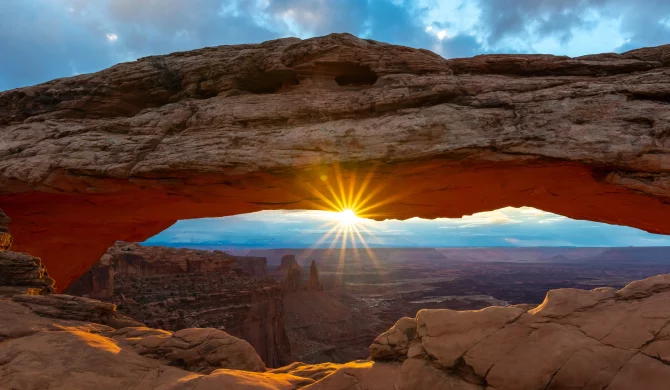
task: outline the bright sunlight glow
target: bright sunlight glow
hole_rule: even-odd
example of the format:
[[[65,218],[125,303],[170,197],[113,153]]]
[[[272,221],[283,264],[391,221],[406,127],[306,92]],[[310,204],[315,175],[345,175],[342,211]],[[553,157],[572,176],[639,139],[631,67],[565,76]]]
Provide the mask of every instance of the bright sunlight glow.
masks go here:
[[[365,251],[381,274],[383,268],[364,239],[362,232],[376,240],[375,234],[368,228],[374,217],[380,217],[373,211],[379,207],[390,203],[407,195],[402,191],[396,190],[392,196],[379,199],[380,195],[386,184],[383,182],[373,188],[369,188],[373,179],[374,169],[369,170],[359,184],[357,180],[356,171],[349,172],[348,177],[343,177],[338,165],[334,165],[334,171],[328,174],[322,173],[319,177],[318,186],[311,185],[308,181],[304,183],[306,187],[314,196],[317,202],[311,202],[312,208],[328,212],[327,221],[322,227],[330,226],[329,230],[310,248],[306,255],[333,236],[329,249],[333,250],[338,245],[340,253],[337,268],[337,284],[343,283],[342,277],[345,264],[345,253],[350,246],[353,253],[354,262],[360,262],[360,250]]]
[[[355,224],[359,218],[358,218],[353,210],[349,209],[345,209],[340,212],[336,213],[335,212],[334,218],[339,221],[340,224],[348,226],[351,225]]]

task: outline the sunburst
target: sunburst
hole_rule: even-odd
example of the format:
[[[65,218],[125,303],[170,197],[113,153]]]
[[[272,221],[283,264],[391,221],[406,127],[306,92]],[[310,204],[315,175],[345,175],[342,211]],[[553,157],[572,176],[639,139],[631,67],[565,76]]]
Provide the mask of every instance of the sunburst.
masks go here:
[[[381,207],[388,204],[404,196],[399,191],[394,195],[380,199],[385,186],[385,182],[370,189],[375,170],[371,169],[359,183],[355,172],[350,173],[348,180],[344,179],[338,165],[333,168],[334,176],[321,175],[319,181],[323,184],[318,186],[305,184],[308,190],[318,199],[314,202],[310,202],[312,206],[325,212],[323,216],[326,222],[321,228],[328,228],[327,232],[315,242],[304,255],[309,256],[313,249],[319,248],[330,239],[329,250],[339,250],[339,259],[337,267],[338,283],[342,282],[342,277],[345,264],[347,248],[352,250],[354,261],[360,263],[360,257],[359,249],[363,250],[381,274],[382,266],[366,241],[365,237],[377,239],[373,231],[373,218],[381,216],[375,212]],[[387,209],[384,215],[388,215]]]

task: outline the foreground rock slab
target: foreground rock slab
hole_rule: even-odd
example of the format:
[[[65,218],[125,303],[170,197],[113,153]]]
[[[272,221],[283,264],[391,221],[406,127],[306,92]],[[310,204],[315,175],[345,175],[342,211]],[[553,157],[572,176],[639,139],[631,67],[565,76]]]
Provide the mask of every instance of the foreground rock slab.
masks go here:
[[[379,361],[402,363],[397,389],[440,388],[446,383],[456,383],[454,388],[510,390],[517,389],[666,389],[670,376],[670,275],[660,275],[632,283],[618,291],[611,288],[600,288],[590,291],[571,289],[551,290],[541,305],[528,311],[515,307],[491,307],[476,311],[421,310],[415,319],[402,319],[386,333],[377,338],[370,349],[372,358]]]
[[[266,370],[265,365],[252,346],[247,342],[219,330],[208,328],[189,328],[172,333],[167,331],[143,327],[128,327],[106,334],[109,336],[133,347],[139,354],[149,356],[174,366],[180,366],[187,370],[203,373],[210,373],[214,370],[222,367],[240,370],[262,372]]]
[[[0,388],[17,390],[58,389],[140,389],[353,390],[514,390],[631,389],[664,390],[670,378],[670,275],[660,275],[632,283],[620,290],[601,288],[592,291],[564,289],[550,291],[542,305],[527,311],[518,307],[492,307],[476,311],[423,310],[414,318],[403,318],[371,345],[371,360],[337,364],[329,363],[315,364],[295,363],[268,371],[248,343],[214,329],[187,329],[175,333],[143,327],[114,328],[99,323],[59,318],[24,302],[29,295],[0,298]],[[41,306],[55,305],[60,296],[54,295]]]
[[[168,365],[170,358],[183,359],[190,355],[189,363],[193,364],[193,355],[207,350],[200,363],[187,368],[203,368],[203,361],[222,364],[239,364],[241,360],[225,360],[217,350],[226,339],[222,337],[210,337],[215,330],[193,328],[175,338],[168,332],[143,328],[125,328],[118,331],[108,326],[89,322],[45,317],[28,307],[5,297],[0,299],[0,388],[22,390],[54,389],[73,390],[98,388],[105,389],[216,389],[285,390],[293,389],[315,382],[310,379],[285,373],[281,374],[223,369],[214,371],[209,375],[203,375]],[[261,360],[249,345],[241,340],[229,340],[233,345],[241,343],[246,344],[247,366],[237,368],[251,368],[264,371]],[[231,358],[237,355],[229,350]],[[165,352],[171,349],[174,353]]]
[[[144,241],[181,219],[224,216],[268,209],[306,209],[333,208],[331,192],[345,194],[350,188],[338,189],[339,183],[359,189],[365,179],[374,218],[453,217],[510,206],[530,206],[570,217],[633,226],[657,233],[670,233],[670,112],[670,45],[574,58],[545,55],[491,55],[449,60],[427,51],[360,39],[344,33],[304,40],[289,38],[248,45],[222,46],[142,59],[97,72],[0,93],[0,206],[11,218],[15,249],[41,257],[61,291],[92,265],[115,240]]]

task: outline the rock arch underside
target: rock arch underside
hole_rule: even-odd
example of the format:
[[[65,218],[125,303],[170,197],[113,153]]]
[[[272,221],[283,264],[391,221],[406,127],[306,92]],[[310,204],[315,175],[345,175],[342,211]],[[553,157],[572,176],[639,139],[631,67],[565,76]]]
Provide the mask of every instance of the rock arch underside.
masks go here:
[[[154,235],[180,219],[230,215],[268,209],[311,209],[324,204],[309,188],[324,189],[340,170],[345,185],[355,173],[358,182],[374,171],[368,188],[376,189],[374,218],[453,217],[508,206],[531,206],[570,217],[633,226],[655,233],[670,233],[670,46],[641,49],[621,54],[601,54],[574,58],[546,55],[487,55],[447,61],[434,53],[336,34],[307,40],[288,38],[256,44],[215,47],[142,59],[97,72],[0,93],[0,207],[11,217],[16,249],[41,257],[62,290],[94,263],[115,240],[140,241]]]
[[[289,38],[256,44],[216,47],[144,58],[96,72],[0,93],[0,207],[12,220],[7,234],[7,218],[0,211],[0,268],[14,273],[0,274],[0,285],[13,277],[35,284],[27,290],[43,295],[20,295],[0,300],[0,374],[18,388],[91,388],[235,388],[243,383],[250,389],[442,389],[599,388],[629,389],[643,382],[646,389],[663,389],[670,379],[670,275],[661,275],[633,283],[623,289],[553,290],[539,307],[493,307],[477,311],[421,310],[416,318],[403,318],[370,346],[372,360],[336,365],[295,365],[268,371],[247,343],[214,329],[186,329],[175,333],[148,328],[116,313],[114,304],[50,293],[54,281],[61,292],[96,262],[115,240],[142,241],[181,219],[232,215],[262,210],[333,208],[331,196],[364,193],[371,218],[454,217],[509,206],[530,206],[574,218],[626,225],[657,233],[670,234],[670,45],[631,51],[574,58],[546,55],[489,55],[447,60],[429,51],[391,45],[342,34],[304,40]],[[43,345],[51,345],[69,360],[44,360]],[[18,356],[42,368],[36,374],[15,364]],[[98,360],[93,377],[77,376]],[[232,370],[211,371],[224,361]],[[170,366],[178,361],[196,374]],[[237,353],[232,361],[220,348]]]

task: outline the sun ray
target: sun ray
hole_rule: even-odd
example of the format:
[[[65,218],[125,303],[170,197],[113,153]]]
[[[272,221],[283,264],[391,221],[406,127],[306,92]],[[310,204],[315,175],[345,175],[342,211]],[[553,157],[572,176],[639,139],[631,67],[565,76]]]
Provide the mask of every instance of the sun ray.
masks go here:
[[[326,233],[318,240],[307,249],[308,250],[304,252],[304,257],[309,257],[314,251],[316,249],[332,235],[338,228],[337,224],[334,224],[330,230]]]
[[[355,209],[355,205],[353,203],[354,190],[356,181],[356,174],[357,173],[353,172],[350,177],[349,184],[349,189],[347,201],[345,205],[347,209]]]
[[[393,211],[382,207],[407,195],[405,191],[394,190],[390,196],[387,190],[391,182],[385,181],[372,185],[377,164],[364,175],[354,170],[342,171],[339,164],[334,164],[330,172],[320,171],[318,185],[309,180],[304,181],[306,188],[315,197],[301,200],[314,209],[320,210],[323,214],[319,218],[325,218],[326,222],[318,228],[328,229],[303,255],[308,258],[316,248],[326,248],[326,256],[336,262],[335,282],[333,287],[337,290],[341,290],[344,283],[345,268],[350,265],[361,268],[366,266],[365,255],[370,258],[373,267],[384,280],[386,273],[381,262],[366,240],[377,239],[372,222],[369,218],[388,217]]]
[[[347,205],[343,203],[346,202],[345,191],[341,173],[339,166],[340,165],[335,165],[335,167],[336,177],[340,192],[340,197],[341,201],[343,204],[343,206],[341,210],[347,208]]]
[[[383,268],[381,264],[374,253],[371,249],[367,244],[362,236],[359,231],[355,231],[361,241],[362,244],[366,252],[370,258],[374,265],[377,270],[382,270]]]
[[[353,225],[349,230],[349,234],[352,247],[352,254],[354,258],[354,263],[355,261],[356,265],[360,267],[361,265],[360,257],[358,253],[358,249],[355,238],[354,234],[354,230],[357,228]]]
[[[341,209],[327,197],[322,194],[319,190],[310,185],[307,185],[308,190],[309,190],[316,196],[321,200],[325,202],[330,206],[332,207],[332,210],[336,210]],[[334,193],[329,185],[328,188],[331,189],[331,192],[334,196]],[[323,206],[317,205],[320,209]],[[335,196],[334,198],[337,203],[337,199]],[[325,210],[329,210],[326,207]]]
[[[342,236],[342,244],[340,248],[340,253],[337,270],[336,275],[336,283],[340,288],[344,283],[344,266],[346,250],[346,246],[347,238],[346,233],[343,229],[344,234]],[[339,279],[339,285],[337,280]]]
[[[362,216],[365,215],[366,211],[368,211],[390,203],[400,199],[406,196],[405,194],[401,194],[399,193],[385,199],[379,201],[369,206],[362,208],[356,211]]]
[[[374,175],[374,170],[371,170],[365,177],[365,178],[362,183],[360,189],[359,189],[355,198],[352,203],[352,207],[356,209],[360,208],[359,201],[361,197],[364,193],[371,180]]]

